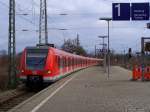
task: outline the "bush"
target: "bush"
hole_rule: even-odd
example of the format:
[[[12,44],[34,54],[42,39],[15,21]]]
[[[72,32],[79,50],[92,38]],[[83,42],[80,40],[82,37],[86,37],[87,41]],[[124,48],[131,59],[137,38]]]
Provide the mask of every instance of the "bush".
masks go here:
[[[8,60],[7,56],[1,56],[0,59],[0,90],[4,90],[7,89],[8,79]]]

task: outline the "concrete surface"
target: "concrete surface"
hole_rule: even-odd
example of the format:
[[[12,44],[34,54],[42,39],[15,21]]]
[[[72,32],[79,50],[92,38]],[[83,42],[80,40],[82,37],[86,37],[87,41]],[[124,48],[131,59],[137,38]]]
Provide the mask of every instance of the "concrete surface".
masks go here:
[[[68,77],[57,84],[52,85],[43,92],[37,95],[29,100],[25,102],[20,106],[19,106],[10,112],[18,112],[149,112],[150,110],[150,82],[144,82],[138,81],[136,82],[130,81],[132,74],[131,72],[122,68],[114,66],[115,67],[111,67],[111,71],[110,78],[111,79],[107,80],[107,74],[102,71],[104,70],[100,67],[93,67],[79,71],[79,72],[75,73],[70,77]],[[62,88],[58,89],[60,86],[64,84],[68,79],[69,81]],[[48,98],[44,103],[43,101],[47,98]]]

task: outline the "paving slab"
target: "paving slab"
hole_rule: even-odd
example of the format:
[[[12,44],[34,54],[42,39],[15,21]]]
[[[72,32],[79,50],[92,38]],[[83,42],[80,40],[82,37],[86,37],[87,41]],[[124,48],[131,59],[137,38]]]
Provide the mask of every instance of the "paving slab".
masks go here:
[[[72,75],[72,79],[69,78],[61,82],[53,87],[49,87],[46,91],[38,95],[27,102],[25,102],[22,106],[18,107],[14,110],[12,111],[17,112],[149,112],[150,110],[150,82],[144,82],[138,81],[136,82],[130,81],[132,75],[131,71],[124,69],[120,67],[114,66],[111,67],[110,77],[108,81],[107,77],[107,73],[103,73],[103,68],[96,66],[97,67],[93,67],[86,69],[82,70]],[[57,89],[61,86],[63,86],[59,89]],[[67,83],[65,81],[69,80]]]

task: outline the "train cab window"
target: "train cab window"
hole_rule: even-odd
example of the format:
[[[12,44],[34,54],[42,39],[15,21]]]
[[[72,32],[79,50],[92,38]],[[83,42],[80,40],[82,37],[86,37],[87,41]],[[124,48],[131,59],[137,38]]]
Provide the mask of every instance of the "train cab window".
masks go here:
[[[46,61],[48,52],[47,48],[46,50],[44,49],[35,49],[29,50],[31,49],[28,50],[27,48],[26,61],[26,65],[28,69],[33,70],[41,70],[44,68]]]

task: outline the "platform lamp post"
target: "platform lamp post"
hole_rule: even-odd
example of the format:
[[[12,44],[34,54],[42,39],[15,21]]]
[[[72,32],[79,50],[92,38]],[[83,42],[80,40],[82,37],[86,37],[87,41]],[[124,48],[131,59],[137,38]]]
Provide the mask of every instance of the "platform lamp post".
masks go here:
[[[108,78],[107,76],[108,80],[110,76],[110,53],[109,42],[110,44],[109,38],[109,34],[110,36],[109,31],[110,29],[109,24],[112,19],[113,18],[99,18],[99,20],[102,20],[107,21],[108,25],[108,48],[107,52],[108,64]]]
[[[103,43],[101,45],[103,46],[102,50],[103,48],[103,52],[104,64],[103,62],[104,66],[104,72],[106,72],[106,53],[105,49],[107,45],[104,43],[104,39],[108,37],[109,36],[98,36],[98,38],[102,38],[103,39]]]

